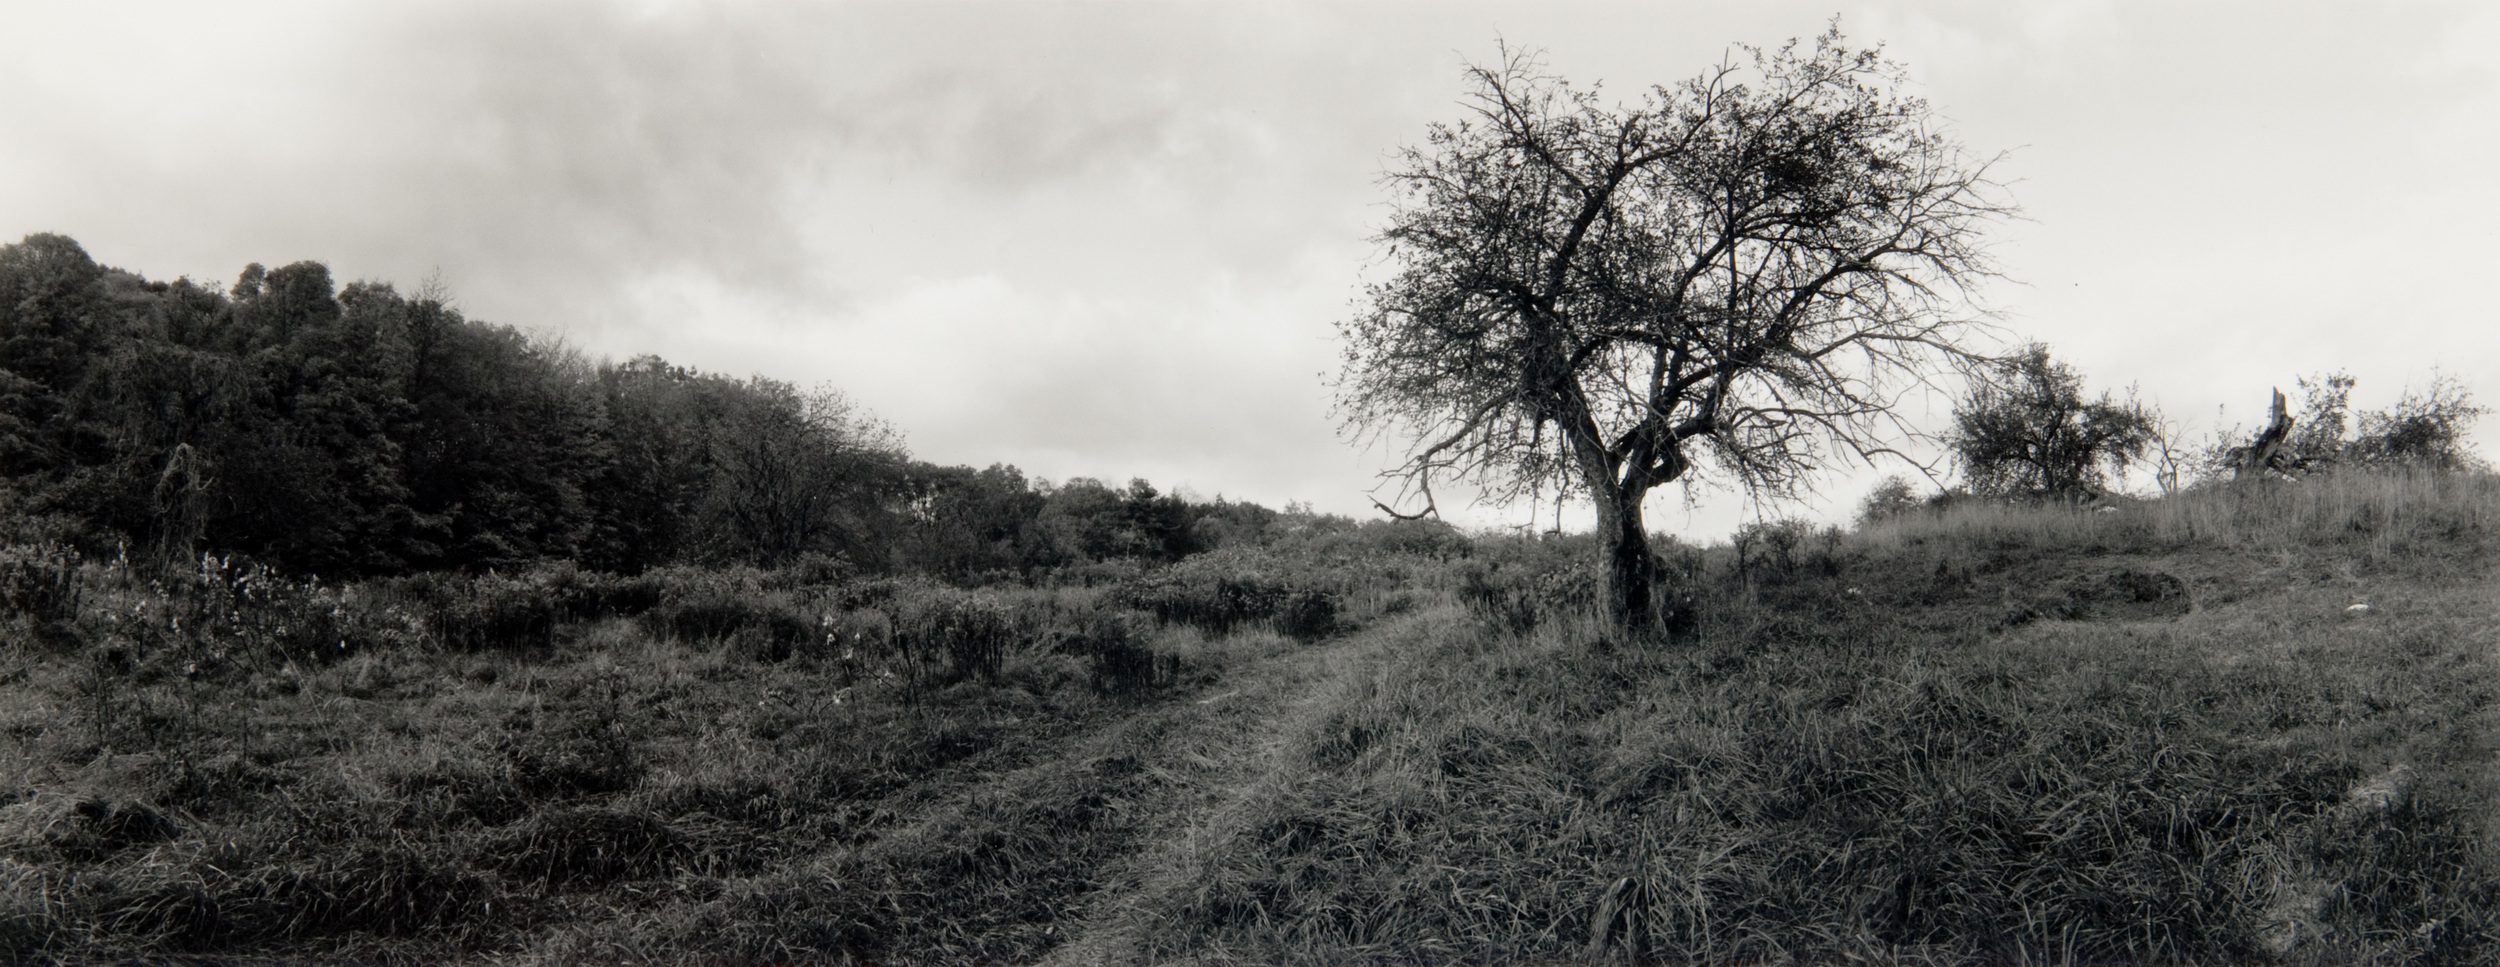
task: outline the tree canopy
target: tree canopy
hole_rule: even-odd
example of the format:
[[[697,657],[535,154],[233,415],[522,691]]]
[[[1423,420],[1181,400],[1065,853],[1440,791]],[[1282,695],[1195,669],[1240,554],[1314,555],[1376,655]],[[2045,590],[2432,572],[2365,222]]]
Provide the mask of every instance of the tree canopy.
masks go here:
[[[2118,401],[2105,392],[2096,399],[2085,397],[2080,375],[2053,359],[2045,346],[2034,342],[2008,360],[1994,379],[1979,381],[1956,409],[1950,443],[1971,491],[1984,495],[2086,499],[2103,493],[2111,474],[2121,474],[2155,442],[2156,418],[2133,399]]]
[[[1434,482],[1457,477],[1502,498],[1551,483],[1594,501],[1606,556],[1608,609],[1630,626],[1652,624],[1652,564],[1640,518],[1646,493],[1698,470],[1760,493],[1793,495],[1836,456],[1871,458],[1907,427],[1891,411],[1900,392],[1981,357],[1966,346],[1980,320],[1966,288],[1990,273],[1980,231],[2013,209],[1986,178],[1987,162],[1966,156],[1878,49],[1851,49],[1835,28],[1804,49],[1794,42],[1620,104],[1546,73],[1535,57],[1507,51],[1498,66],[1469,68],[1469,117],[1430,127],[1425,146],[1405,149],[1386,176],[1393,207],[1379,238],[1396,273],[1368,289],[1361,312],[1342,324],[1341,408],[1351,428],[1413,441],[1396,475],[1429,501]]]
[[[1254,505],[1183,500],[1138,480],[1119,490],[1083,477],[1055,487],[1009,468],[938,467],[910,459],[900,435],[835,390],[699,372],[650,355],[619,362],[588,360],[558,344],[464,317],[436,290],[404,295],[385,283],[337,284],[320,262],[248,267],[225,292],[187,279],[164,283],[97,264],[70,238],[37,234],[0,248],[0,539],[34,521],[107,553],[116,544],[169,561],[205,551],[242,554],[288,571],[346,576],[519,566],[553,558],[620,573],[673,564],[787,564],[816,555],[867,572],[920,572],[959,580],[1025,574],[1108,559],[1173,560],[1229,540],[1256,539],[1276,515]]]
[[[2296,379],[2302,399],[2295,415],[2278,389],[2273,419],[2249,444],[2234,444],[2250,434],[2237,426],[2222,431],[2203,455],[2204,476],[2214,479],[2252,474],[2296,477],[2350,466],[2383,469],[2406,468],[2439,471],[2479,470],[2487,467],[2467,438],[2472,425],[2490,410],[2474,402],[2471,390],[2453,376],[2435,375],[2425,387],[2407,387],[2392,408],[2353,413],[2349,398],[2357,381],[2347,373],[2338,371]]]

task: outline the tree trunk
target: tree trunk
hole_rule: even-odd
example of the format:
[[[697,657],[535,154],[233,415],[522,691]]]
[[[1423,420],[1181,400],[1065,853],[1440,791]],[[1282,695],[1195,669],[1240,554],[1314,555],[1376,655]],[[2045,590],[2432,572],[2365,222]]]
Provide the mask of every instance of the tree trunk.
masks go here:
[[[2256,439],[2246,446],[2234,449],[2230,455],[2234,464],[2234,480],[2246,479],[2276,465],[2277,454],[2293,426],[2294,420],[2288,415],[2285,396],[2278,389],[2273,391],[2269,424]]]
[[[1596,487],[1597,534],[1605,576],[1602,603],[1615,625],[1629,635],[1647,635],[1662,627],[1654,583],[1657,575],[1656,559],[1650,550],[1642,514],[1642,495],[1627,496],[1615,487]]]

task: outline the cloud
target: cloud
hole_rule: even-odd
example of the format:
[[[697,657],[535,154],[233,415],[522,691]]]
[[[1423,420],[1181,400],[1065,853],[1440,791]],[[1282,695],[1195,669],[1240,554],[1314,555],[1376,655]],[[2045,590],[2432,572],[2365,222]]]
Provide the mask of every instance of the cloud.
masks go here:
[[[1622,93],[1683,79],[1742,42],[1813,36],[1831,12],[1811,4],[1715,5],[661,4],[13,5],[0,44],[0,232],[64,231],[113,265],[226,279],[248,261],[327,260],[338,276],[413,283],[437,272],[472,316],[559,332],[592,354],[658,353],[711,370],[836,383],[901,428],[924,455],[956,463],[1008,460],[1049,476],[1134,474],[1273,501],[1302,496],[1355,513],[1376,458],[1343,445],[1327,417],[1328,323],[1343,316],[1372,255],[1385,155],[1458,112],[1460,61],[1489,55],[1495,36],[1546,49],[1557,72]],[[2478,388],[2497,378],[2474,283],[2500,217],[2490,180],[2500,83],[2486,52],[2500,19],[2483,6],[2197,8],[2085,1],[2044,6],[1876,2],[1847,12],[1852,39],[1886,42],[1973,149],[2017,148],[2004,169],[2033,220],[2004,227],[1998,253],[2020,285],[1990,291],[2021,337],[2042,336],[2101,386],[2136,382],[2179,414],[2263,403],[2266,384],[2341,365],[2389,393],[2442,357]]]
[[[161,70],[165,33],[139,31],[150,43],[126,44],[109,16],[53,24],[39,36],[84,38],[46,62],[20,66],[0,110],[46,142],[0,152],[24,208],[51,209],[65,232],[133,235],[149,219],[179,218],[176,233],[239,235],[275,250],[251,259],[326,258],[407,281],[438,265],[468,300],[521,323],[593,327],[623,308],[620,282],[651,273],[690,270],[806,302],[838,297],[806,223],[808,199],[831,183],[906,181],[905,193],[957,195],[954,206],[998,205],[1074,182],[1116,183],[1181,171],[1186,192],[1204,198],[1261,155],[1256,126],[1194,107],[1180,83],[1143,81],[1117,64],[1072,64],[1101,45],[1052,57],[1012,56],[1013,26],[977,26],[969,11],[928,13],[842,6],[772,8],[508,4],[228,10],[223,20],[200,20],[173,73]],[[188,89],[105,83],[116,75],[201,82]],[[321,239],[323,252],[279,241]],[[62,201],[33,205],[37,191]]]

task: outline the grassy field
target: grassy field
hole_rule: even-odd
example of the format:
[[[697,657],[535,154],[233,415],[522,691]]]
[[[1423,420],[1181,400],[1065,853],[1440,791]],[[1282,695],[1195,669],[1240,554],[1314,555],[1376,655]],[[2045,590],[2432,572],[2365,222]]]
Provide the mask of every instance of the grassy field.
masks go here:
[[[1589,619],[1581,539],[1438,539],[1420,529],[1376,526],[1225,549],[1158,572],[1106,571],[1048,586],[965,589],[793,569],[417,578],[325,587],[214,559],[170,575],[24,540],[0,551],[0,634],[0,961],[191,957],[536,963],[834,961],[959,962],[2494,963],[2500,941],[2500,483],[2489,476],[2346,476],[2091,510],[1966,504],[1840,532],[1762,525],[1731,545],[1664,549],[1693,618],[1671,642],[1620,641]]]

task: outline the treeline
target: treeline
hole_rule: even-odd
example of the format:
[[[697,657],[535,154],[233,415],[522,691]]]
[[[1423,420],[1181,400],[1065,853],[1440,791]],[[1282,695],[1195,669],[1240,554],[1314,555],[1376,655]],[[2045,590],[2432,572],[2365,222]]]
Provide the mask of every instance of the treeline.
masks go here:
[[[97,264],[73,239],[43,233],[0,248],[0,518],[87,544],[178,560],[204,550],[243,554],[288,571],[348,577],[494,568],[557,559],[620,574],[679,563],[783,565],[813,560],[862,573],[916,572],[957,579],[1033,573],[1112,559],[1174,560],[1271,527],[1278,515],[1256,504],[1186,501],[1139,480],[1119,489],[1082,477],[1054,487],[1007,466],[949,468],[912,460],[899,435],[836,392],[698,372],[649,355],[617,364],[463,316],[433,290],[406,295],[381,282],[337,286],[321,263],[248,267],[226,292],[186,279],[165,282]]]

